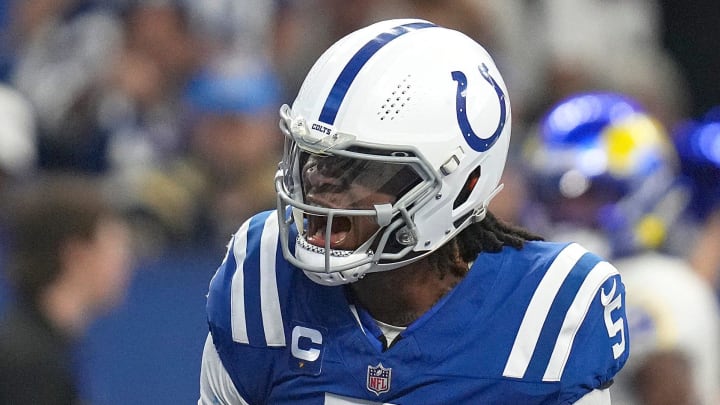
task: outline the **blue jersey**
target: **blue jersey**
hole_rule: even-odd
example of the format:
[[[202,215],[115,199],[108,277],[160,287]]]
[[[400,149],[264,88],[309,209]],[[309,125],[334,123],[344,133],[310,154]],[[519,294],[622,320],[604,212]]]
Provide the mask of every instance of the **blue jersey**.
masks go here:
[[[572,403],[594,389],[607,387],[627,359],[629,347],[625,316],[624,287],[614,267],[576,244],[527,242],[522,250],[507,247],[498,253],[480,253],[465,278],[435,306],[403,331],[397,341],[387,349],[380,342],[378,328],[361,308],[354,308],[344,288],[318,285],[284,260],[279,244],[278,219],[274,212],[264,212],[247,221],[233,237],[226,256],[210,284],[207,308],[212,339],[222,362],[240,395],[251,404],[558,404]]]

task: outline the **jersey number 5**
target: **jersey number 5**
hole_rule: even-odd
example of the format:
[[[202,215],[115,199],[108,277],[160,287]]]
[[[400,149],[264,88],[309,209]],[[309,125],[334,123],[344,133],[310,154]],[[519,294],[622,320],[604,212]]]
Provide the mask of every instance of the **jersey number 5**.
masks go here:
[[[613,355],[616,360],[625,350],[625,343],[624,320],[621,316],[616,322],[612,318],[612,312],[622,307],[621,293],[616,295],[616,280],[613,278],[613,284],[610,292],[606,295],[604,287],[601,291],[601,301],[604,307],[604,321],[610,338],[614,338],[620,333],[620,341],[612,345]]]

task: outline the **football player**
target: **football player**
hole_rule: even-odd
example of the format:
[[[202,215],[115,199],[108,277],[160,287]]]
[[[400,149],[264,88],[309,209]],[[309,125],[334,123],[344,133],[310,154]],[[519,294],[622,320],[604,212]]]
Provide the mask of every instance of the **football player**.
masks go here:
[[[230,241],[226,255],[210,284],[207,306],[210,332],[203,355],[199,404],[610,404],[609,387],[629,356],[624,286],[614,266],[576,243],[549,243],[529,232],[500,222],[486,207],[498,191],[510,139],[511,112],[505,84],[490,54],[480,45],[462,33],[421,20],[404,19],[379,22],[349,34],[326,51],[310,70],[292,106],[282,106],[280,125],[287,141],[276,179],[278,210],[258,214],[243,224]]]
[[[716,404],[719,375],[720,317],[712,290],[683,258],[669,254],[668,234],[676,230],[689,200],[688,184],[679,175],[677,154],[663,126],[632,98],[618,93],[590,92],[574,95],[554,105],[541,122],[539,134],[527,147],[529,180],[537,209],[531,210],[534,219],[544,218],[544,226],[538,225],[547,237],[554,240],[579,240],[610,258],[621,274],[627,290],[627,326],[633,339],[633,355],[617,378],[613,398],[615,404]]]
[[[691,246],[683,245],[690,253],[689,258],[695,269],[716,289],[720,289],[720,249],[716,249],[720,241],[720,107],[716,107],[705,114],[702,119],[684,122],[675,129],[673,138],[678,150],[683,174],[691,181],[692,197],[688,212],[689,222],[694,229],[690,233]]]

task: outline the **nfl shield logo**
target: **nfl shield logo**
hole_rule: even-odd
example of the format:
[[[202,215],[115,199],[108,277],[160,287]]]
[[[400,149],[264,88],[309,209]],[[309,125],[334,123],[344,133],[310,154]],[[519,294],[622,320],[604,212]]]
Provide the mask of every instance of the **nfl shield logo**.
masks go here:
[[[381,393],[388,392],[390,388],[392,368],[385,368],[380,362],[376,367],[368,366],[367,379],[367,389],[379,396]]]

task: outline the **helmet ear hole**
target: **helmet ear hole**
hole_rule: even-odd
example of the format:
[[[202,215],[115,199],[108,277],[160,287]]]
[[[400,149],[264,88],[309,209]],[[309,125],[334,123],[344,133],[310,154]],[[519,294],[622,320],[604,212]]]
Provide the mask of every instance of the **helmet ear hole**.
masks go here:
[[[481,172],[481,168],[482,167],[478,166],[470,173],[463,186],[460,192],[455,200],[453,204],[453,209],[455,209],[467,201],[471,193],[475,187],[479,179]]]

